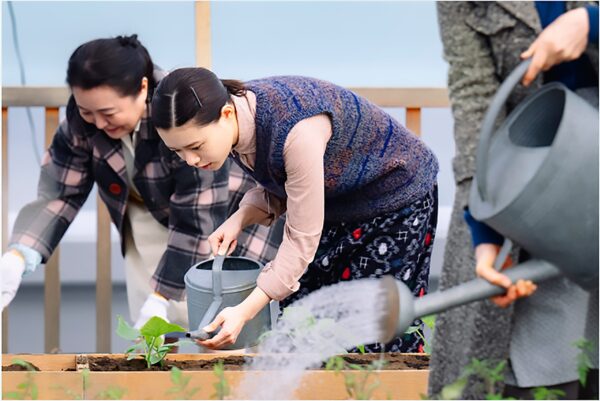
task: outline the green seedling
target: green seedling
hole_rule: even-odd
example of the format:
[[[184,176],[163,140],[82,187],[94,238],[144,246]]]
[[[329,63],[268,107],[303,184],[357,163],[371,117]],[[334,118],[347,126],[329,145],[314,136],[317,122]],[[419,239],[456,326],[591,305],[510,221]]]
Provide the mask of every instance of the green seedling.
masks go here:
[[[213,399],[220,400],[224,400],[230,393],[230,388],[224,374],[224,365],[223,360],[219,360],[218,363],[214,364],[213,369],[213,373],[217,378],[217,382],[214,384],[215,392],[211,397]]]
[[[334,371],[337,374],[343,374],[345,386],[349,399],[366,400],[372,399],[373,392],[382,384],[377,375],[377,371],[382,369],[387,361],[379,360],[374,361],[369,365],[365,367],[359,365],[346,362],[341,356],[335,356],[328,359],[325,369]],[[369,384],[369,377],[375,377],[375,380]],[[350,370],[356,371],[356,373],[347,372]]]
[[[480,379],[485,387],[486,396],[485,400],[512,400],[512,397],[507,398],[503,398],[501,393],[497,391],[498,384],[504,381],[504,370],[506,366],[506,360],[495,364],[487,360],[482,361],[474,358],[469,365],[467,365],[459,378],[455,381],[443,387],[439,394],[432,395],[431,399],[445,399],[452,400],[461,399],[464,390],[467,385],[470,378],[473,377]],[[421,398],[427,399],[426,395]]]
[[[587,376],[590,369],[593,369],[593,365],[590,357],[595,351],[597,354],[597,347],[596,343],[585,339],[581,339],[573,343],[581,352],[577,355],[577,366],[578,370],[579,380],[582,386],[585,387],[587,382]]]
[[[414,333],[418,335],[422,339],[423,343],[423,351],[427,354],[431,354],[431,344],[426,338],[421,327],[417,326],[410,326],[408,330],[404,334],[410,334]],[[435,326],[435,321],[436,315],[429,315],[420,319],[430,330],[432,334]]]
[[[27,372],[25,381],[17,385],[17,391],[3,393],[3,398],[8,399],[18,399],[22,400],[26,399],[37,400],[38,396],[38,389],[37,385],[34,380],[36,371],[34,367],[28,362],[21,359],[13,359],[12,364],[18,365],[23,367],[27,369]]]
[[[196,392],[200,390],[200,387],[188,388],[189,382],[190,384],[191,377],[185,377],[180,369],[174,366],[170,370],[170,378],[173,385],[172,387],[168,389],[166,393],[169,395],[174,395],[176,399],[181,399],[185,400],[192,399]]]
[[[94,398],[94,399],[105,400],[121,400],[126,392],[126,390],[118,386],[110,386],[105,390],[103,390],[98,393]]]
[[[561,398],[566,396],[565,392],[559,389],[549,389],[545,387],[535,387],[533,391],[534,400],[557,400]]]
[[[164,365],[164,359],[166,354],[170,352],[172,348],[185,344],[192,343],[188,340],[184,340],[168,344],[164,344],[164,335],[173,332],[185,332],[186,330],[178,325],[170,323],[159,317],[155,316],[148,320],[148,322],[138,330],[132,327],[120,316],[118,316],[118,326],[116,331],[119,336],[127,340],[137,342],[125,351],[128,356],[128,361],[137,357],[143,357],[146,361],[148,368],[156,364]]]

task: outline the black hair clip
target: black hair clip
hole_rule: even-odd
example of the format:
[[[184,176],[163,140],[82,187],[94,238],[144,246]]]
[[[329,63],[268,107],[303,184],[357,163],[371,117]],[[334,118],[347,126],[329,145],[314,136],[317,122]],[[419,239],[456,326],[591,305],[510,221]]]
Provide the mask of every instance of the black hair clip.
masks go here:
[[[190,86],[190,90],[191,90],[198,104],[200,109],[203,107],[202,103],[199,98],[196,92],[192,86]]]

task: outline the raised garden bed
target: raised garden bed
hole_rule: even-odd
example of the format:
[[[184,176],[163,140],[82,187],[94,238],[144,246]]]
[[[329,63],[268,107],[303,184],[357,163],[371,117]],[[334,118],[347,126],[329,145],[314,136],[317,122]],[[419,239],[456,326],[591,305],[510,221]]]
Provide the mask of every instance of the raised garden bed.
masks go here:
[[[243,372],[243,365],[251,355],[193,354],[171,354],[166,358],[164,368],[154,367],[148,370],[142,359],[127,361],[123,354],[94,354],[76,355],[70,354],[44,355],[24,354],[18,355],[4,354],[3,358],[2,379],[2,392],[6,399],[7,394],[35,389],[39,399],[88,399],[111,398],[134,399],[208,399],[215,398],[215,384],[226,381],[235,397],[235,389],[244,375],[257,375],[265,372]],[[428,367],[429,357],[423,354],[385,354],[386,363],[382,369],[370,374],[367,384],[377,383],[370,394],[372,399],[418,399],[427,392]],[[361,370],[326,370],[313,370],[305,372],[294,394],[296,399],[348,399],[347,377],[359,380],[368,372]],[[349,354],[342,356],[346,364],[368,367],[380,355],[364,354]],[[173,365],[182,370],[181,377],[190,379],[185,387],[177,387],[170,371]],[[13,358],[29,362],[40,371],[30,371],[20,366],[10,366]],[[221,360],[225,371],[220,380],[213,369]]]

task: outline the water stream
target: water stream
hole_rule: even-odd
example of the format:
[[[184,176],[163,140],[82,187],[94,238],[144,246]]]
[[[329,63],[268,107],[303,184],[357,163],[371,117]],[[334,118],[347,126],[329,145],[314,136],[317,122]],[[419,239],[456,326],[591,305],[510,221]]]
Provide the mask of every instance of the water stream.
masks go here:
[[[245,368],[250,373],[245,375],[233,398],[240,399],[290,399],[299,385],[302,376],[307,369],[317,368],[328,359],[358,345],[375,343],[382,335],[382,322],[386,298],[381,281],[376,279],[363,279],[345,282],[322,288],[295,302],[286,309],[273,330],[265,334],[258,347],[257,354]]]

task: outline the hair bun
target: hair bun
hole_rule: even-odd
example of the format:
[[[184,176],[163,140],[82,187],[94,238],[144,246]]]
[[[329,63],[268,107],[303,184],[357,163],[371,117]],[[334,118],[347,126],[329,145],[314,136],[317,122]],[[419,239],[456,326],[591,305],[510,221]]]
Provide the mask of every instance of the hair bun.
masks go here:
[[[134,34],[130,36],[117,36],[117,38],[116,38],[123,47],[129,46],[133,48],[137,48],[140,44],[140,43],[137,38],[137,34]]]

